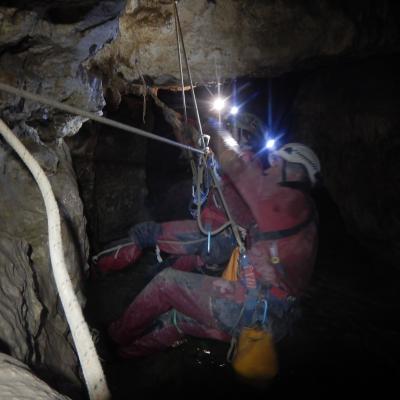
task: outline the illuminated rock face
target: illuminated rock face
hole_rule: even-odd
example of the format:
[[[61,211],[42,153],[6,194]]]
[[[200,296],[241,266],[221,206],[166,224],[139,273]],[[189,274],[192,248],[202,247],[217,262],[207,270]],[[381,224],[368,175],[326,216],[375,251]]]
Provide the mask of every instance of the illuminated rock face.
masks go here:
[[[29,172],[7,145],[0,143],[0,268],[2,293],[6,293],[0,302],[0,342],[5,351],[37,370],[42,371],[55,386],[66,393],[75,393],[80,391],[81,384],[78,375],[78,363],[55,287],[48,252],[47,221],[43,201],[36,185]],[[69,2],[67,8],[60,2],[35,2],[34,6],[23,1],[1,2],[0,9],[0,79],[6,83],[93,111],[100,111],[104,105],[101,81],[87,72],[82,64],[105,44],[116,36],[118,28],[118,18],[123,2],[91,1]],[[82,204],[68,148],[62,138],[75,134],[81,127],[83,119],[56,111],[42,105],[26,101],[0,92],[0,115],[21,139],[47,173],[60,206],[65,254],[73,284],[83,305],[85,301],[82,291],[82,274],[87,267],[88,245]]]
[[[0,353],[0,387],[2,399],[31,399],[54,400],[67,400],[71,398],[59,394],[42,381],[35,377],[26,365],[11,357],[4,354]]]
[[[378,5],[370,1],[355,5],[326,1],[313,2],[248,0],[241,1],[219,0],[214,2],[203,0],[186,0],[178,3],[178,7],[185,44],[194,79],[198,84],[240,76],[264,76],[278,75],[304,66],[317,65],[334,57],[352,54],[367,54],[399,46],[397,38],[398,31],[396,16],[386,0]],[[96,56],[97,63],[107,71],[120,72],[128,81],[139,77],[139,71],[161,85],[173,82],[179,75],[173,7],[173,0],[155,0],[145,1],[129,0],[120,22],[120,36]]]

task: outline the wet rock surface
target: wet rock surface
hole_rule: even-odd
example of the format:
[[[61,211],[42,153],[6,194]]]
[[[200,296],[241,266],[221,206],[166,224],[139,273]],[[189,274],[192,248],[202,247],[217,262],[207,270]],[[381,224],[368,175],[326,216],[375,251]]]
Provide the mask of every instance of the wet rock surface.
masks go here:
[[[1,139],[0,148],[0,192],[1,248],[0,253],[3,289],[6,299],[1,303],[0,310],[1,319],[5,321],[0,332],[0,339],[10,354],[25,362],[39,374],[65,393],[69,393],[78,399],[81,395],[81,381],[78,375],[78,363],[54,283],[48,252],[47,221],[42,197],[30,173],[8,145]],[[87,72],[83,66],[84,62],[117,34],[118,18],[123,2],[103,1],[70,2],[48,1],[28,2],[22,1],[0,2],[0,80],[11,85],[89,110],[98,112],[104,105],[101,81]],[[87,266],[88,246],[82,204],[68,148],[64,142],[64,137],[74,134],[81,128],[84,118],[68,115],[37,103],[0,92],[0,115],[38,161],[48,176],[60,208],[65,255],[69,272],[80,302],[84,304],[82,275]]]
[[[1,299],[2,319],[2,334],[1,340],[5,348],[16,358],[31,363],[41,357],[36,350],[35,339],[40,334],[42,317],[45,311],[43,306],[36,295],[37,288],[36,275],[32,268],[29,258],[30,249],[27,242],[0,235],[0,240],[1,290],[2,294]]]
[[[53,400],[68,400],[69,398],[58,393],[51,388],[45,383],[36,377],[25,364],[5,354],[0,353],[0,378],[1,398],[5,400],[10,399],[30,399]]]
[[[17,302],[2,303],[1,314],[5,320],[10,313],[18,321],[18,315],[22,312],[21,330],[11,324],[10,329],[1,329],[0,338],[9,346],[11,354],[28,363],[31,367],[46,370],[64,389],[79,385],[77,375],[77,361],[68,336],[68,329],[59,303],[48,254],[47,220],[43,200],[37,186],[29,172],[11,151],[1,148],[2,170],[1,176],[2,188],[8,188],[0,191],[2,237],[9,238],[1,247],[2,271],[7,277],[7,270],[13,272],[8,281],[3,280],[5,290],[18,290],[23,297]],[[68,148],[63,144],[59,146],[47,145],[58,161],[55,173],[49,177],[59,205],[62,218],[62,233],[64,240],[64,250],[68,269],[74,286],[82,304],[84,303],[82,276],[85,265],[85,255],[87,248],[85,237],[82,202],[79,196],[74,173],[72,169]],[[13,281],[17,288],[12,287]]]

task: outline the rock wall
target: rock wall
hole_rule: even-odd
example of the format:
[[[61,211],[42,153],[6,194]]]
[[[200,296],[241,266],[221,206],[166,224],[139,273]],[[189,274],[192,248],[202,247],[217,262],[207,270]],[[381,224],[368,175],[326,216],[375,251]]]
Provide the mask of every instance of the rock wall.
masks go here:
[[[66,140],[70,149],[79,184],[81,194],[85,207],[85,215],[88,221],[87,229],[90,237],[92,254],[102,250],[110,242],[127,236],[129,228],[136,223],[151,219],[146,202],[148,193],[147,184],[146,162],[148,142],[145,138],[110,127],[88,122],[78,134]],[[108,117],[145,130],[154,132],[154,118],[152,110],[148,105],[144,124],[142,109],[143,100],[138,97],[123,97],[118,111],[111,111],[107,105],[106,110]]]
[[[66,393],[73,393],[80,385],[77,359],[55,287],[48,253],[47,220],[42,197],[30,173],[6,143],[0,139],[0,255],[1,287],[4,294],[0,307],[0,318],[5,321],[0,332],[0,340],[11,355],[28,364],[36,371],[45,376]],[[15,86],[56,99],[98,113],[104,105],[101,81],[87,72],[82,65],[106,43],[116,36],[118,28],[118,17],[124,2],[99,1],[70,2],[67,8],[63,2],[39,1],[34,3],[19,1],[0,6],[0,80]],[[49,177],[60,208],[64,249],[70,275],[82,304],[84,300],[82,293],[82,274],[87,266],[88,246],[82,205],[68,147],[64,142],[64,138],[77,132],[85,120],[0,92],[0,115],[19,137],[39,162]]]
[[[70,341],[68,330],[58,298],[49,258],[47,232],[47,218],[40,192],[30,173],[9,149],[0,148],[2,164],[0,199],[1,209],[1,235],[7,235],[2,239],[1,256],[1,264],[2,275],[9,276],[9,280],[3,281],[4,287],[14,284],[16,291],[23,295],[20,306],[11,296],[0,308],[0,314],[15,314],[16,321],[22,321],[24,330],[18,330],[10,323],[10,330],[1,330],[1,340],[7,344],[10,350],[10,354],[38,369],[49,369],[57,377],[76,383],[76,374],[77,360]],[[50,181],[59,204],[62,221],[62,232],[65,256],[72,281],[83,304],[82,285],[82,275],[87,247],[83,209],[78,190],[67,147],[62,141],[60,145],[47,144],[46,148],[57,161],[57,167],[51,172]],[[32,313],[32,324],[28,316]]]
[[[299,139],[313,145],[319,154],[323,167],[324,182],[340,210],[349,232],[363,244],[366,251],[375,256],[381,269],[389,265],[397,267],[400,256],[399,231],[400,216],[397,205],[400,200],[400,195],[397,189],[400,183],[400,141],[399,137],[400,125],[400,80],[398,72],[400,67],[400,57],[394,55],[328,67],[314,72],[304,79],[297,95],[292,113],[292,123],[291,130],[296,133]]]
[[[67,400],[71,398],[62,395],[53,390],[45,383],[34,376],[27,366],[15,359],[0,352],[0,385],[1,397],[4,399],[29,399],[52,400]]]

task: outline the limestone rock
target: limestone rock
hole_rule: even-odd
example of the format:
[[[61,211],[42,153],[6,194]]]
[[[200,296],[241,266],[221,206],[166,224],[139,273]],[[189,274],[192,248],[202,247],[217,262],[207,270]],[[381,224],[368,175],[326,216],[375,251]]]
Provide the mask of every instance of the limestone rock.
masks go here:
[[[57,387],[65,393],[79,393],[81,382],[78,373],[78,363],[55,286],[49,257],[46,214],[42,197],[30,173],[9,146],[0,141],[0,235],[8,240],[1,243],[0,265],[7,279],[2,281],[2,287],[9,295],[9,303],[4,299],[0,307],[0,319],[8,321],[1,339],[12,354],[46,376]],[[116,36],[118,28],[118,17],[124,1],[44,1],[30,2],[18,1],[0,2],[0,81],[91,111],[100,113],[104,103],[101,81],[86,71],[82,64]],[[66,262],[77,295],[83,306],[85,301],[82,291],[82,275],[87,268],[88,246],[82,205],[68,148],[64,141],[65,137],[75,134],[80,128],[85,119],[60,112],[49,107],[0,92],[0,115],[19,137],[48,175],[59,205],[62,222],[62,233]]]
[[[45,383],[33,375],[27,366],[21,362],[7,355],[0,353],[0,391],[2,400],[23,399],[50,400],[67,400],[71,398],[62,395],[53,390]]]
[[[63,376],[77,384],[76,372],[77,362],[75,354],[71,346],[68,330],[59,302],[49,258],[47,231],[47,220],[43,200],[37,186],[29,172],[14,153],[0,148],[1,170],[1,186],[8,189],[0,191],[0,212],[2,235],[24,243],[26,247],[16,246],[10,262],[15,270],[12,277],[19,282],[19,291],[28,297],[24,301],[23,307],[32,307],[31,313],[38,308],[31,305],[39,304],[45,310],[32,318],[35,324],[24,323],[24,330],[19,334],[9,334],[6,341],[10,349],[19,349],[14,355],[32,365],[48,365],[56,376]],[[84,301],[82,293],[82,275],[88,250],[85,231],[85,221],[83,217],[83,209],[66,144],[50,148],[58,159],[57,172],[49,177],[60,208],[64,249],[67,264],[74,287],[83,305]],[[34,275],[18,275],[15,271],[22,271],[28,267],[32,269]],[[0,307],[0,314],[13,313],[14,307]],[[1,253],[7,254],[13,242],[9,241]],[[5,290],[13,283],[10,276],[10,282],[4,282]],[[24,346],[20,343],[28,339],[33,341]],[[3,268],[8,264],[1,262]],[[13,326],[10,322],[10,333]],[[30,289],[24,291],[25,286]],[[36,324],[40,324],[40,328]]]
[[[124,2],[120,1],[86,2],[86,12],[82,14],[73,14],[79,4],[69,4],[66,10],[60,2],[40,2],[30,9],[18,8],[18,2],[12,7],[0,7],[0,47],[2,51],[0,58],[0,78],[10,84],[60,101],[64,101],[77,107],[91,111],[99,111],[104,105],[101,83],[95,76],[89,75],[82,65],[84,61],[94,55],[106,42],[110,41],[116,36],[118,27],[117,18]],[[76,133],[80,128],[84,118],[66,115],[42,105],[0,93],[0,112],[13,127],[19,125],[21,121],[26,121],[27,125],[37,130],[40,137],[46,141]],[[74,15],[74,19],[67,19],[67,15]]]
[[[41,323],[42,316],[44,312],[44,308],[36,294],[37,289],[36,274],[30,262],[29,255],[29,246],[26,241],[14,239],[6,236],[0,235],[0,266],[1,272],[0,288],[2,295],[0,299],[0,313],[2,317],[0,340],[13,356],[21,360],[32,363],[36,360],[40,360],[40,355],[36,350],[36,339],[39,335],[42,328]]]
[[[349,53],[360,54],[382,51],[399,47],[398,7],[389,1],[375,2],[369,1],[346,4],[327,0],[315,2],[248,0],[243,1],[221,0],[214,1],[200,0],[185,0],[178,3],[179,12],[186,49],[194,81],[200,84],[246,75],[258,76],[275,75],[306,65],[314,65],[333,57],[344,56]],[[120,34],[116,40],[108,45],[96,56],[95,63],[108,76],[120,74],[128,81],[139,79],[141,74],[151,77],[158,86],[173,84],[179,76],[179,69],[174,22],[173,0],[155,0],[145,1],[129,0],[120,22]]]
[[[400,81],[398,77],[399,59],[388,57],[324,69],[307,77],[302,83],[294,105],[292,130],[298,134],[299,139],[311,144],[318,152],[323,168],[324,182],[343,216],[348,230],[352,234],[373,254],[377,257],[377,261],[384,269],[384,264],[397,266],[400,255],[400,248],[398,238],[400,214],[397,206],[400,200],[397,188],[400,181],[400,166],[398,154],[400,147],[399,135],[400,119],[398,111],[400,103]]]

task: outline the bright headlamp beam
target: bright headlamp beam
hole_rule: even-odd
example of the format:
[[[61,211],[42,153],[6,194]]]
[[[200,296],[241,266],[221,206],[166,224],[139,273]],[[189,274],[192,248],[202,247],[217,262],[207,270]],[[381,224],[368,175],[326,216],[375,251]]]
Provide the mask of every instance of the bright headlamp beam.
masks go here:
[[[239,107],[235,106],[232,106],[230,110],[230,114],[233,115],[237,115],[239,111]]]
[[[274,149],[275,147],[275,139],[268,139],[265,146],[268,149]]]
[[[223,110],[225,106],[225,99],[221,98],[222,97],[218,97],[213,100],[213,109],[219,112]]]

